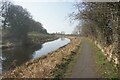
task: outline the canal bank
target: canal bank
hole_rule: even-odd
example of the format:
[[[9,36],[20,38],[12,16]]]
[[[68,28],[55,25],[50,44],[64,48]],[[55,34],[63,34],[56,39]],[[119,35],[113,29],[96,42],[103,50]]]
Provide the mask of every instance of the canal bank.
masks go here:
[[[16,67],[19,66],[32,59],[35,59],[47,54],[50,52],[54,51],[63,46],[69,43],[70,41],[69,39],[65,38],[64,39],[61,38],[51,41],[46,42],[42,44],[38,44],[30,46],[24,47],[17,47],[13,49],[7,50],[2,52],[3,54],[2,56],[4,60],[2,60],[2,71],[5,72],[11,70],[12,70]]]
[[[2,44],[0,48],[1,50],[2,48],[2,51],[9,49],[14,49],[12,48],[20,47],[31,46],[45,43],[46,42],[58,39],[60,37],[54,36],[56,35],[44,34],[35,34],[33,35],[29,35],[29,39],[28,37],[29,40],[28,40],[26,45],[23,45],[22,42],[15,41],[8,39],[2,38]]]
[[[54,77],[52,76],[57,67],[57,65],[58,65],[62,64],[62,60],[65,59],[67,59],[69,55],[73,54],[70,52],[73,51],[77,48],[76,47],[80,42],[80,38],[78,37],[69,37],[69,38],[71,41],[69,44],[56,50],[57,51],[52,52],[47,55],[43,56],[40,58],[35,59],[27,62],[21,66],[14,69],[14,70],[6,72],[7,73],[3,74],[3,77],[12,78],[17,78],[15,77],[24,78],[22,77],[29,78],[38,78],[45,77],[43,78],[47,77],[45,78],[50,77]]]

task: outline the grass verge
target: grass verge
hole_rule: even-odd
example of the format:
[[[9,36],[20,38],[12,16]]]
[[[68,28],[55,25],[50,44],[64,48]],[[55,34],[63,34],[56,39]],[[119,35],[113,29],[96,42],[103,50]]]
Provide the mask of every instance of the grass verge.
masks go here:
[[[82,41],[77,48],[76,53],[76,55],[74,55],[72,61],[69,63],[65,72],[64,75],[65,78],[70,78],[72,71],[73,68],[75,64],[76,63],[81,51],[82,43]]]
[[[73,52],[72,50],[70,56],[69,54],[67,58],[63,58],[62,61],[63,62],[59,65],[57,65],[57,67],[55,71],[54,71],[52,76],[55,78],[69,78],[72,72],[72,69],[76,61],[79,54],[79,52],[81,48],[81,42]]]
[[[106,57],[106,55],[105,57],[103,52],[101,52],[101,51],[93,42],[89,41],[89,43],[92,49],[95,61],[96,61],[96,65],[98,69],[97,71],[99,72],[102,78],[117,78],[118,76],[117,75],[117,71],[113,64],[115,63],[113,63],[108,61]]]

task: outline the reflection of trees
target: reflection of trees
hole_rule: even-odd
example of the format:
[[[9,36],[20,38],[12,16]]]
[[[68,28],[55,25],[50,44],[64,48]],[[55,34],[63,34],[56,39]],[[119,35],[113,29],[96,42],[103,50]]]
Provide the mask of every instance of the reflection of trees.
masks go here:
[[[32,59],[32,55],[34,52],[35,51],[42,48],[42,45],[41,44],[35,45],[28,47],[24,46],[26,47],[18,47],[14,49],[10,50],[7,50],[2,53],[5,53],[1,56],[6,57],[6,60],[3,60],[2,64],[3,68],[3,71],[6,71],[11,69],[11,70],[15,68],[15,67],[20,65],[26,62],[26,61],[30,61],[28,60]]]

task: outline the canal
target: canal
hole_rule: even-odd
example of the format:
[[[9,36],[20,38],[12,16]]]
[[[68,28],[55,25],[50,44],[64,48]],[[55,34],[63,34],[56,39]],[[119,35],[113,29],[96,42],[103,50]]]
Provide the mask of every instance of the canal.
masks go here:
[[[5,71],[9,71],[7,70],[13,69],[17,66],[19,66],[24,63],[32,59],[38,58],[44,55],[46,55],[50,52],[57,50],[57,49],[66,45],[69,43],[70,43],[70,39],[66,38],[60,38],[58,39],[53,41],[45,42],[45,43],[32,46],[23,47],[19,47],[12,49],[6,50],[2,52],[2,59],[3,57],[2,64],[2,70],[3,72]]]

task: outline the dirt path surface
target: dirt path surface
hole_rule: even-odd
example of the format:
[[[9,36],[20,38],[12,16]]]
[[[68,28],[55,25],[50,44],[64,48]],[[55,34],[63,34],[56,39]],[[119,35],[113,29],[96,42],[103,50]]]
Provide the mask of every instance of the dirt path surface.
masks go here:
[[[97,71],[96,73],[96,68],[94,59],[93,58],[92,51],[89,44],[85,41],[82,41],[82,46],[80,54],[77,59],[77,61],[74,66],[72,70],[71,78],[99,78]]]

